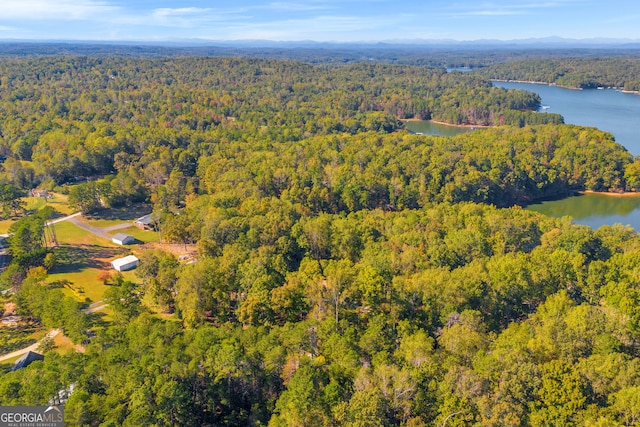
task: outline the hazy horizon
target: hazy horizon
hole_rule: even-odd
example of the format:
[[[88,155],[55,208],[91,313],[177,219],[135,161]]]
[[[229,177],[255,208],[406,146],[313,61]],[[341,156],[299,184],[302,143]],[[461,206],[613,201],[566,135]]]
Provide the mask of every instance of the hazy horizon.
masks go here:
[[[437,42],[512,41],[555,37],[574,40],[608,39],[612,41],[633,42],[640,40],[635,24],[640,17],[640,4],[627,0],[612,0],[604,9],[601,3],[588,0],[552,0],[540,3],[528,1],[504,1],[480,2],[465,0],[453,3],[439,0],[426,3],[415,1],[314,0],[305,2],[286,2],[255,0],[234,3],[199,0],[160,0],[156,1],[140,0],[124,2],[113,0],[4,0],[0,20],[0,40],[60,41],[163,42],[191,40],[203,42],[259,40],[281,42],[311,42],[352,43],[433,41]]]

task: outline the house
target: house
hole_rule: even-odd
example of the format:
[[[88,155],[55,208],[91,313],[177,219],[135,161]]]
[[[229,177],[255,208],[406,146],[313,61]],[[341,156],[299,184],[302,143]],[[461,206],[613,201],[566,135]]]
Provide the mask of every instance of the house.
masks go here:
[[[13,327],[17,327],[21,319],[19,316],[13,315],[8,315],[10,316],[3,317],[0,323],[4,326]]]
[[[153,215],[149,214],[141,217],[134,221],[134,226],[144,230],[152,230],[155,228],[154,227],[152,223],[152,216]]]
[[[30,192],[31,196],[36,197],[41,197],[46,199],[52,197],[47,189],[32,189]]]
[[[127,234],[121,233],[116,233],[112,238],[112,242],[121,245],[125,245],[134,243],[136,239],[134,237]]]
[[[133,269],[137,267],[139,263],[139,259],[133,255],[130,255],[123,258],[117,259],[111,262],[113,268],[116,270],[121,272]]]
[[[14,371],[24,368],[33,362],[40,360],[44,360],[44,355],[30,351],[27,352],[15,362],[11,370]]]

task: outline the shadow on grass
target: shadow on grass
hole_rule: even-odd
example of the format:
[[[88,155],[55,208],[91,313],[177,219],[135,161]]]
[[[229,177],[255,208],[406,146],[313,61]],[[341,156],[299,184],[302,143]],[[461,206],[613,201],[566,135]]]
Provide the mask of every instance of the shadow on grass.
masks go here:
[[[135,205],[108,209],[99,212],[95,215],[90,215],[90,219],[114,220],[131,221],[148,214],[152,211],[152,206],[149,204],[137,204]]]
[[[80,245],[61,245],[56,252],[57,264],[50,273],[68,273],[79,272],[88,268],[101,269],[106,269],[111,267],[110,262],[106,260],[128,252],[126,248],[116,248],[93,245],[82,244]]]
[[[57,210],[53,210],[51,214],[47,219],[47,221],[49,221],[68,216]]]
[[[50,288],[64,288],[64,287],[69,285],[73,283],[68,280],[64,279],[60,280],[59,280],[51,282],[49,285]]]
[[[90,313],[86,315],[90,328],[91,329],[100,328],[104,328],[112,324],[112,322],[105,319],[109,316],[105,313],[100,311],[96,312]]]

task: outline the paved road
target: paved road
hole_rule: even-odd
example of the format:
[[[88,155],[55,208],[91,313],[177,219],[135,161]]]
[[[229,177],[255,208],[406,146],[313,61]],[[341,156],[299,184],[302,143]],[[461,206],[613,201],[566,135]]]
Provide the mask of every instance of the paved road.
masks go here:
[[[105,230],[115,230],[121,228],[128,228],[131,224],[127,223],[114,226],[103,229],[103,228],[94,227],[75,219],[83,214],[79,212],[68,216],[49,221],[46,223],[49,225],[64,221],[68,221],[85,230],[100,237],[111,240],[112,236],[106,233]],[[47,333],[46,337],[34,344],[25,348],[0,356],[0,362],[6,360],[22,355],[30,351],[36,351],[43,340],[54,337],[61,332],[59,329],[53,329]],[[103,301],[98,301],[91,304],[88,308],[83,311],[87,314],[103,310],[108,304]],[[4,256],[1,254],[5,251],[3,248],[0,252],[0,264]]]
[[[64,217],[58,218],[54,220],[47,221],[47,225],[50,225],[69,220],[77,217],[82,215],[81,211],[76,213],[72,214]]]
[[[111,241],[112,236],[105,232],[102,228],[91,226],[79,220],[75,218],[69,218],[68,221],[85,230],[99,237],[104,238]]]
[[[101,310],[108,306],[108,304],[101,300],[93,303],[89,305],[87,309],[83,310],[85,312],[84,313],[88,314],[96,312]]]
[[[108,227],[103,228],[102,230],[106,232],[108,232],[123,229],[127,228],[132,227],[132,223],[128,222],[126,223],[120,224]]]
[[[22,349],[14,351],[10,353],[0,356],[0,362],[22,355],[30,351],[37,351],[41,343],[47,338],[52,339],[62,331],[59,329],[53,329],[46,334],[46,336],[36,343]],[[102,300],[93,303],[83,310],[84,313],[88,314],[96,312],[101,310],[108,306],[108,304]]]

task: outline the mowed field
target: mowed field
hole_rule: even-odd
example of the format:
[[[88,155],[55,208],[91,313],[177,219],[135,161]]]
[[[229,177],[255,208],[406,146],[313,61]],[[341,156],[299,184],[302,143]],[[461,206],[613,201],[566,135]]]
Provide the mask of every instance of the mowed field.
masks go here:
[[[68,196],[57,193],[51,193],[52,198],[45,200],[44,198],[36,197],[27,197],[23,198],[25,205],[25,209],[30,212],[36,211],[41,209],[45,206],[50,206],[54,209],[58,216],[65,216],[74,213],[67,203]],[[7,219],[5,220],[0,220],[0,234],[7,234],[10,227],[16,220],[11,219]]]
[[[137,205],[135,206],[116,209],[108,209],[95,216],[84,216],[73,219],[105,232],[109,237],[119,233],[129,234],[137,240],[136,244],[123,247],[114,243],[109,239],[97,236],[69,221],[58,222],[52,226],[58,242],[58,247],[54,249],[56,260],[55,266],[48,274],[47,282],[59,284],[66,294],[75,297],[81,302],[89,304],[102,300],[107,287],[99,277],[104,271],[115,273],[110,263],[117,258],[132,254],[139,256],[145,249],[145,244],[155,244],[158,240],[158,232],[141,230],[132,225],[134,220],[150,211],[150,205]],[[68,205],[68,197],[58,193],[52,193],[52,197],[48,199],[33,197],[24,198],[26,211],[38,211],[47,205],[53,207],[56,213],[54,218],[65,216],[75,213]],[[0,221],[0,234],[6,234],[15,220]],[[134,282],[138,281],[134,271],[123,272],[124,279]]]
[[[53,225],[59,245],[55,252],[57,258],[56,265],[49,273],[48,282],[56,282],[64,286],[65,293],[75,296],[79,301],[89,303],[102,300],[106,285],[98,278],[101,272],[106,271],[115,272],[110,263],[113,259],[131,254],[131,249],[117,245],[108,240],[97,236],[86,231],[69,222],[65,221]],[[136,278],[133,271],[123,273],[124,277],[135,282]]]

